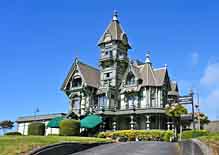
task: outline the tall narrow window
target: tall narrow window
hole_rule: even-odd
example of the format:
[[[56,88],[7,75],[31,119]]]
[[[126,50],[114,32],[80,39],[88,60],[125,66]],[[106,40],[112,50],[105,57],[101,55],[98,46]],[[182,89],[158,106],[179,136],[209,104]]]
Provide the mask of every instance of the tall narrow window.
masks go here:
[[[138,108],[137,107],[136,103],[135,105],[136,96],[134,95],[129,95],[127,98],[127,107],[125,108],[130,109]]]
[[[107,97],[104,95],[102,95],[98,97],[98,103],[100,108],[106,108],[107,106]]]
[[[156,102],[155,89],[152,89],[151,92],[151,107],[156,107]]]
[[[135,83],[135,78],[133,74],[131,73],[129,73],[127,77],[126,84],[129,85],[134,85]]]
[[[80,109],[80,97],[75,97],[74,99],[73,97],[72,104],[72,108],[74,111],[78,111],[79,113]]]

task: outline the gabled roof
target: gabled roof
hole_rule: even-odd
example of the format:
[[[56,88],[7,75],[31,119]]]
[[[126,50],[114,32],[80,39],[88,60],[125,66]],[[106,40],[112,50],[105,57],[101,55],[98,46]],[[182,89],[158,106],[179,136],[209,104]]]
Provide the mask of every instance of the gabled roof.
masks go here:
[[[157,79],[157,84],[160,85],[164,84],[165,80],[165,77],[167,73],[167,68],[160,68],[158,69],[154,69],[154,72]]]
[[[61,88],[63,90],[65,90],[68,84],[68,83],[73,75],[76,68],[78,69],[86,85],[91,87],[98,88],[99,86],[100,77],[100,73],[99,70],[89,65],[83,63],[76,58],[66,78],[65,79],[63,84]]]
[[[114,41],[120,41],[125,45],[129,47],[127,48],[131,48],[131,46],[129,45],[127,36],[123,30],[122,27],[119,22],[117,16],[117,14],[114,14],[113,19],[101,37],[98,42],[98,45],[100,45],[100,44],[109,42]]]
[[[153,68],[152,63],[151,64],[149,57],[146,62],[147,63],[139,63],[141,64],[135,63],[131,63],[134,61],[130,61],[129,63],[129,67],[125,73],[123,79],[124,81],[126,78],[127,74],[131,68],[131,72],[135,75],[135,77],[142,80],[142,83],[140,84],[141,88],[143,86],[163,86],[165,83],[169,78],[168,74],[167,67],[155,69]]]

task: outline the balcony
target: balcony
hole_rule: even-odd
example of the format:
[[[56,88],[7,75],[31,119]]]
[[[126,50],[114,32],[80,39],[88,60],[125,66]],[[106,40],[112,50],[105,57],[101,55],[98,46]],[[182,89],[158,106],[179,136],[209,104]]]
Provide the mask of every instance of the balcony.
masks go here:
[[[113,55],[111,54],[107,54],[109,55],[105,55],[101,56],[100,61],[113,60]]]

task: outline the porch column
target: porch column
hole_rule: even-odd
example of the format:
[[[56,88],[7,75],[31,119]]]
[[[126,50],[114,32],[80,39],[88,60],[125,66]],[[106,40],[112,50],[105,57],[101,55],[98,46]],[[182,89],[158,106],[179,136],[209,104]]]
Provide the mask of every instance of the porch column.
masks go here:
[[[117,119],[113,118],[113,124],[112,122],[113,127],[113,131],[116,131],[117,126],[115,125],[117,125],[116,120]]]
[[[150,115],[146,115],[146,123],[145,121],[146,125],[146,129],[149,130],[150,130]]]
[[[105,123],[106,125],[105,120],[102,115],[102,123],[100,125],[100,129],[103,133],[105,130]]]
[[[167,129],[170,130],[170,122],[168,120],[167,125]]]
[[[134,120],[134,116],[132,114],[130,117],[130,127],[132,131],[134,128],[134,124],[135,124]]]

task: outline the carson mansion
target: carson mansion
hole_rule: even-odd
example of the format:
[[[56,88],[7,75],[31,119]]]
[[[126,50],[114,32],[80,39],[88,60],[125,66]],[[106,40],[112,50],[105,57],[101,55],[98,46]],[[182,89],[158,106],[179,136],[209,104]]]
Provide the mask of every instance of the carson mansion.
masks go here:
[[[66,117],[73,117],[77,116],[81,120],[89,114],[94,114],[102,117],[102,124],[99,126],[104,130],[142,129],[162,129],[164,130],[168,128],[168,117],[165,113],[165,105],[175,101],[176,101],[179,96],[178,87],[176,81],[172,81],[168,73],[167,64],[160,68],[154,68],[150,58],[150,52],[146,53],[146,57],[144,62],[137,60],[131,60],[128,55],[128,51],[131,47],[127,35],[124,31],[118,19],[118,15],[114,13],[112,20],[99,40],[98,45],[100,49],[99,68],[95,68],[83,62],[76,58],[61,88],[62,90],[67,96],[69,100],[69,111]]]

